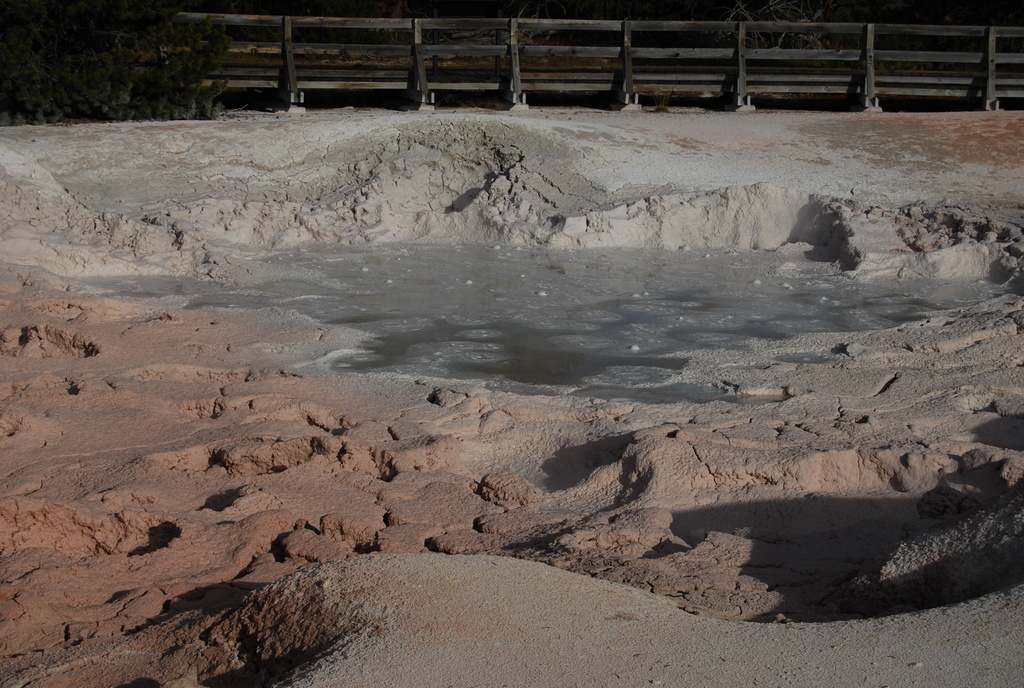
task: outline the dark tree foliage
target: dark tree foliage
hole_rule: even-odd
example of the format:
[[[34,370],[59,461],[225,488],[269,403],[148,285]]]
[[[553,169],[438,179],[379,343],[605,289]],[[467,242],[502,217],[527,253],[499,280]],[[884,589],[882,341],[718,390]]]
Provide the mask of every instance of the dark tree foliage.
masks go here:
[[[378,0],[193,0],[190,4],[197,6],[193,11],[242,14],[267,15],[315,16],[357,17],[364,16],[380,16],[383,3]]]
[[[1018,26],[1024,24],[1024,4],[1017,0],[975,0],[968,2],[957,0],[834,0],[825,2],[824,21],[841,21],[946,25],[989,25]]]
[[[333,17],[384,17],[385,4],[379,0],[191,0],[188,11],[251,15]],[[379,43],[387,38],[379,32],[304,28],[294,30],[294,38],[297,42],[322,43],[352,42],[357,43]],[[236,40],[271,41],[280,40],[280,30],[256,27],[232,27],[231,34]]]
[[[183,5],[171,0],[5,0],[0,6],[0,123],[56,121],[65,118],[122,119],[210,117],[217,89],[203,86],[202,81],[225,52],[228,41],[222,30],[208,25],[179,25],[171,22]]]
[[[836,21],[978,25],[1024,25],[1024,4],[1019,0],[902,0],[573,0],[505,0],[506,16],[524,16],[559,18],[685,20],[709,21],[728,20],[793,21]]]

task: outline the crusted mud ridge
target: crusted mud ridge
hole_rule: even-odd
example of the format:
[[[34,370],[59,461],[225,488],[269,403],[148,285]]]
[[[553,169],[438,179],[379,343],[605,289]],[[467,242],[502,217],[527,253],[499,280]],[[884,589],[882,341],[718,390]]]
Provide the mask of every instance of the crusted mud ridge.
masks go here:
[[[175,176],[153,161],[139,175],[125,179],[126,156],[139,151],[104,151],[109,169],[79,168],[75,159],[35,160],[28,146],[9,145],[0,150],[0,178],[4,186],[0,246],[19,263],[43,267],[65,274],[109,274],[165,271],[226,276],[225,267],[272,249],[318,242],[348,244],[384,242],[496,243],[574,248],[615,247],[678,249],[738,248],[772,250],[794,242],[819,248],[818,256],[868,273],[944,277],[1006,277],[1021,264],[1021,208],[885,207],[857,198],[836,198],[769,182],[706,190],[678,189],[667,183],[654,190],[629,185],[613,188],[589,178],[600,162],[572,131],[534,129],[516,122],[458,119],[378,127],[364,133],[344,136],[338,126],[317,132],[320,136],[294,140],[287,150],[263,149],[241,157],[216,138],[200,153],[194,144],[157,130],[154,145],[183,146]]]

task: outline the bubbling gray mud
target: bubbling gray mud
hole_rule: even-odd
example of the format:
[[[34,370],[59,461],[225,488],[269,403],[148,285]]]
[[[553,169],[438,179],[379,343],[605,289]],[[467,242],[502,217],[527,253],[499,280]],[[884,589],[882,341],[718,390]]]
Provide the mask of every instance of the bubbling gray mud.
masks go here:
[[[493,387],[523,392],[549,386],[570,387],[580,394],[659,401],[683,398],[698,401],[738,399],[729,389],[707,384],[691,368],[690,354],[707,349],[727,349],[739,354],[809,333],[882,329],[980,301],[1005,289],[984,280],[855,280],[830,263],[806,259],[807,246],[777,252],[721,250],[715,252],[636,250],[568,250],[479,245],[414,247],[332,248],[278,254],[268,260],[267,271],[273,277],[242,288],[212,290],[209,284],[177,280],[172,290],[188,296],[190,307],[277,308],[292,310],[351,336],[352,347],[329,352],[321,361],[337,374],[386,373],[414,377],[479,380]],[[823,350],[803,352],[781,349],[776,359],[793,363],[829,362],[841,355]],[[145,295],[147,282],[118,280],[117,289]],[[167,293],[169,285],[162,282],[153,293]]]

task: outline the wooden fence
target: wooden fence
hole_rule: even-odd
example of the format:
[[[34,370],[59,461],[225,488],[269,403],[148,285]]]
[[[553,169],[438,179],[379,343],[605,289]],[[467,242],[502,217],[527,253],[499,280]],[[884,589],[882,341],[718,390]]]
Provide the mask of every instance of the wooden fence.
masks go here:
[[[520,19],[396,19],[265,16],[183,13],[176,20],[183,23],[209,22],[250,32],[262,30],[264,40],[233,40],[227,61],[209,79],[225,82],[228,88],[272,89],[289,104],[301,103],[304,91],[317,89],[398,90],[422,106],[432,105],[439,91],[499,91],[512,105],[525,106],[527,92],[607,92],[624,107],[637,106],[640,96],[723,96],[734,109],[752,108],[752,97],[803,94],[844,94],[861,108],[878,108],[880,98],[895,97],[972,99],[986,110],[998,109],[1000,99],[1024,98],[1024,27],[935,26],[880,24],[765,22],[610,21]],[[357,38],[347,42],[299,42],[294,37],[312,29]]]

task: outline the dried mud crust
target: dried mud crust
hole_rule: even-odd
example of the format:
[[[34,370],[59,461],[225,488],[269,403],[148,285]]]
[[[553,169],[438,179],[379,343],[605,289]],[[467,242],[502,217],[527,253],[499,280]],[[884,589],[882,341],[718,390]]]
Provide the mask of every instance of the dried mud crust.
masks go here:
[[[288,317],[245,321],[223,311],[182,311],[170,300],[145,304],[74,296],[74,287],[36,267],[3,270],[0,299],[0,678],[38,686],[130,684],[139,680],[250,686],[270,682],[361,633],[385,633],[390,618],[378,609],[343,609],[308,569],[317,564],[395,554],[499,555],[530,560],[649,591],[694,614],[740,620],[821,621],[922,608],[988,592],[1020,579],[1016,551],[999,546],[1000,533],[1019,538],[1019,485],[1024,472],[1024,303],[1011,296],[882,332],[808,336],[739,358],[725,349],[694,354],[705,380],[766,404],[642,404],[598,399],[518,396],[455,383],[344,385],[294,371],[338,346],[331,333]],[[272,164],[262,177],[243,164],[232,179],[252,181],[258,200],[212,198],[213,182],[141,217],[128,207],[105,207],[103,182],[71,192],[40,164],[4,157],[14,193],[3,239],[24,263],[68,272],[217,270],[226,248],[294,241],[450,240],[469,224],[486,229],[474,239],[594,245],[686,242],[686,220],[714,216],[706,241],[769,248],[793,241],[816,245],[866,275],[1009,276],[1020,270],[1019,227],[1013,215],[947,206],[884,207],[751,183],[708,192],[606,193],[579,170],[559,181],[539,155],[550,139],[511,144],[530,132],[492,123],[434,129],[422,123],[343,142],[333,153],[348,165],[356,147],[370,153],[328,177],[319,158],[299,167],[292,186],[278,187],[284,166]],[[266,629],[295,621],[289,595],[311,600],[305,625],[279,637]],[[445,172],[427,200],[407,196],[443,162]],[[808,351],[835,355],[825,364],[784,362]],[[990,560],[995,577],[972,577],[969,562]],[[774,218],[756,227],[741,220],[754,212]],[[964,530],[987,534],[964,546]]]
[[[81,299],[58,308],[45,299],[12,304],[3,317],[17,323],[33,313],[41,330],[58,326],[100,346],[96,357],[5,358],[11,377],[0,403],[5,455],[37,456],[37,463],[6,460],[0,509],[0,569],[5,591],[0,607],[5,655],[28,673],[32,651],[75,651],[127,635],[177,633],[197,640],[223,612],[237,608],[251,591],[313,564],[385,553],[495,554],[531,560],[653,592],[696,614],[746,620],[825,620],[914,608],[949,601],[945,593],[888,585],[869,571],[910,533],[925,533],[945,517],[985,519],[987,501],[1020,482],[1024,457],[1018,435],[1024,386],[1019,373],[1024,304],[1006,298],[961,314],[956,322],[925,322],[848,341],[834,383],[819,369],[788,367],[779,382],[735,380],[739,389],[787,387],[791,395],[777,406],[685,405],[656,411],[676,418],[651,424],[650,408],[601,400],[518,397],[477,388],[418,386],[397,414],[367,414],[358,398],[340,402],[316,379],[243,364],[254,352],[214,344],[246,329],[201,311],[141,314]],[[244,613],[225,622],[233,635],[200,643],[219,659],[198,669],[204,681],[233,672],[239,686],[255,679],[247,664],[277,675],[319,653],[317,642],[268,650],[247,631]],[[546,455],[558,447],[557,488],[544,490],[544,469],[526,469],[521,454]],[[134,365],[129,352],[143,342],[164,341],[173,353],[161,364]],[[961,595],[986,592],[1018,574],[971,584],[954,566],[948,576]],[[183,347],[204,325],[211,328],[204,352]],[[984,360],[1003,361],[988,373],[975,368],[981,350]],[[886,601],[872,608],[850,604],[851,597]],[[923,374],[940,363],[948,367],[941,381]],[[168,680],[181,666],[167,661],[158,671]],[[803,374],[818,376],[818,392],[800,382]],[[861,390],[848,384],[872,371]]]
[[[972,204],[992,211],[890,205],[876,202],[856,187],[849,193],[821,193],[774,173],[767,182],[735,174],[717,186],[696,185],[683,170],[708,163],[663,152],[648,140],[614,129],[575,128],[521,118],[443,116],[350,127],[324,118],[301,132],[279,124],[296,139],[286,151],[270,133],[274,127],[239,124],[268,145],[240,157],[222,124],[187,132],[158,127],[143,144],[127,130],[103,132],[120,146],[102,153],[109,164],[104,170],[86,169],[59,148],[0,142],[0,174],[9,198],[0,211],[5,230],[0,237],[6,253],[22,264],[42,266],[64,274],[156,273],[167,272],[237,277],[238,256],[259,257],[271,249],[310,243],[355,244],[390,242],[479,242],[560,247],[741,248],[772,250],[786,244],[806,243],[853,271],[946,277],[1004,277],[1019,265],[1022,213],[988,198]],[[650,153],[651,164],[665,170],[658,184],[627,184],[605,177],[629,145]],[[940,149],[922,148],[920,133],[901,121],[876,122],[875,127],[897,129],[923,165],[940,162],[952,171],[953,160],[937,157],[942,146],[955,146],[930,119]],[[835,124],[828,120],[804,127],[814,135],[810,147],[850,166],[849,150],[833,139]],[[940,254],[927,260],[898,254],[905,249]],[[871,153],[874,138],[868,135],[856,155]],[[988,161],[1002,174],[1014,174],[1003,162]],[[986,185],[962,195],[984,197]],[[78,141],[100,155],[96,142]],[[1020,146],[1019,136],[1010,136],[1008,146]],[[777,165],[804,165],[802,158]],[[894,229],[905,243],[891,242]]]

